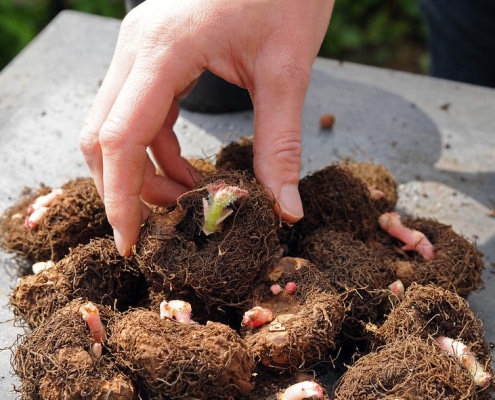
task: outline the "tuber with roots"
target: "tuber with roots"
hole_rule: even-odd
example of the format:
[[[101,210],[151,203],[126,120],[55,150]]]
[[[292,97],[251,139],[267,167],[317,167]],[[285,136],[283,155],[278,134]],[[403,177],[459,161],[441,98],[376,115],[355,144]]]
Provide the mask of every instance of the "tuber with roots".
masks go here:
[[[431,260],[435,258],[435,252],[432,244],[424,234],[418,230],[407,228],[402,224],[400,215],[396,212],[388,212],[380,215],[379,219],[379,223],[382,229],[392,236],[400,240],[406,244],[401,248],[406,251],[411,250],[417,251],[420,254],[427,260]]]

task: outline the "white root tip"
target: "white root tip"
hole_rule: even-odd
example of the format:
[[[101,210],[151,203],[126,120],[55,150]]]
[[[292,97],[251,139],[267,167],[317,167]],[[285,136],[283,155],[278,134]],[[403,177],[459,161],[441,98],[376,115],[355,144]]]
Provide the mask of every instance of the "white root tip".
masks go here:
[[[38,274],[45,270],[46,270],[53,267],[55,264],[53,261],[49,260],[49,261],[42,262],[44,261],[37,262],[32,265],[32,270],[34,274]]]

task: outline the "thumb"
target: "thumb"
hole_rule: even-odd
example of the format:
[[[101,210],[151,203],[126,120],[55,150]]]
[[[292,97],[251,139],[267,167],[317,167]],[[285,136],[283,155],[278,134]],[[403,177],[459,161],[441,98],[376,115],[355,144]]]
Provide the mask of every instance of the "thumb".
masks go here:
[[[258,181],[265,186],[275,200],[275,211],[285,220],[289,222],[295,222],[303,217],[303,210],[298,188],[300,174],[302,149],[301,142],[301,124],[304,101],[309,81],[309,71],[291,68],[276,71],[276,75],[268,74],[262,74],[263,78],[254,84],[253,101],[255,113],[254,130],[254,169]]]

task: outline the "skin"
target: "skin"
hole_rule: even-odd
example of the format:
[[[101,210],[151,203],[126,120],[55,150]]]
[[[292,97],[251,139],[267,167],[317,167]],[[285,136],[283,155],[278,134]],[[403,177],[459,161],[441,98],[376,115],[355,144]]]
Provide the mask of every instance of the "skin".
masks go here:
[[[178,99],[189,91],[202,72],[207,69],[231,83],[248,89],[254,104],[254,165],[256,177],[276,200],[276,211],[285,221],[294,222],[303,217],[303,211],[297,186],[301,162],[301,116],[312,65],[326,32],[333,7],[334,0],[147,0],[129,13],[123,21],[112,62],[82,130],[80,146],[105,205],[108,219],[113,228],[117,247],[121,255],[129,255],[138,237],[141,224],[150,213],[143,201],[158,205],[166,205],[191,188],[199,176],[181,155],[179,145],[173,130],[179,112]],[[165,176],[156,175],[150,152]]]

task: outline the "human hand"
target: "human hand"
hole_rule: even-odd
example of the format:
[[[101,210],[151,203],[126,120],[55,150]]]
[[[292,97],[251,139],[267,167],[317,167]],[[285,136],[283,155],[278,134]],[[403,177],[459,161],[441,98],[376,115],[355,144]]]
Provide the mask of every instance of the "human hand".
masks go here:
[[[207,69],[226,80],[247,89],[252,97],[255,115],[254,124],[254,167],[256,176],[277,201],[276,211],[289,222],[295,222],[304,215],[297,187],[301,162],[301,116],[312,65],[325,34],[333,6],[333,0],[147,0],[129,13],[123,21],[112,62],[81,133],[80,146],[105,205],[108,219],[113,228],[117,247],[121,255],[129,255],[139,235],[141,224],[150,212],[144,202],[160,205],[170,204],[180,195],[191,188],[199,176],[181,155],[179,145],[173,129],[179,113],[178,98],[189,90],[203,71]],[[148,148],[165,176],[157,175]]]

